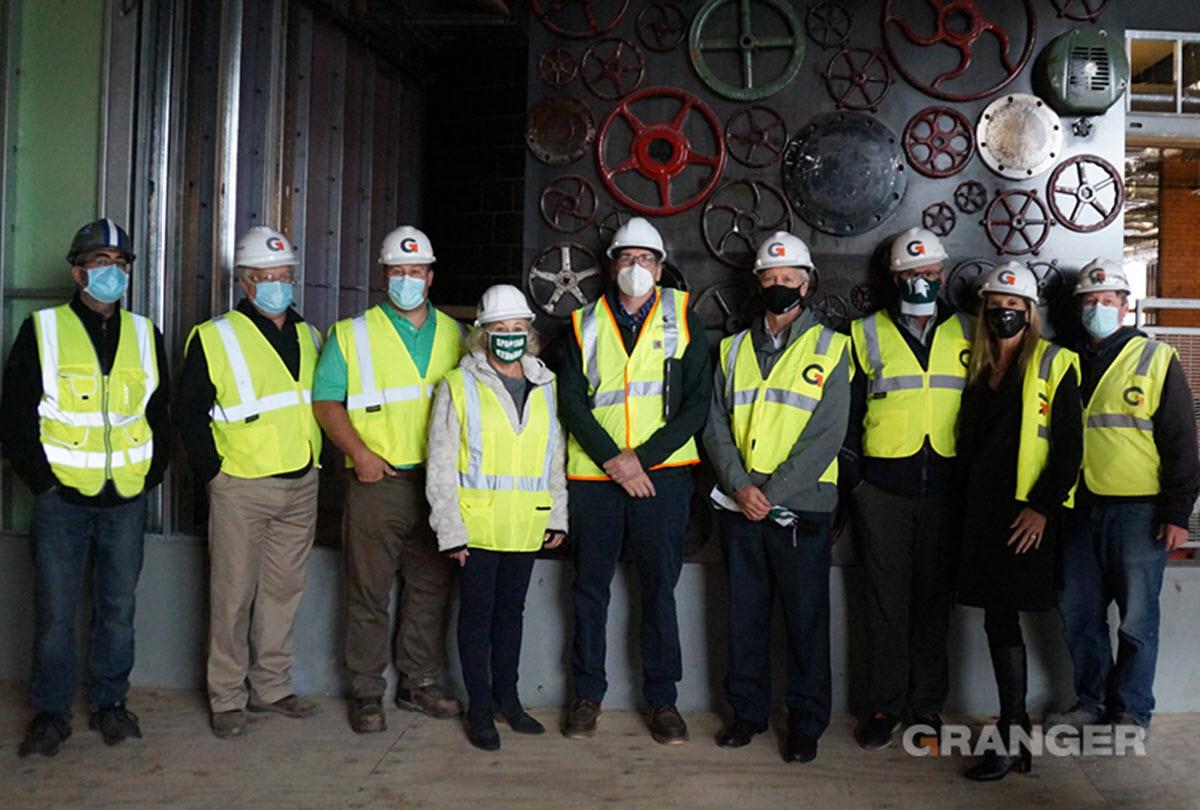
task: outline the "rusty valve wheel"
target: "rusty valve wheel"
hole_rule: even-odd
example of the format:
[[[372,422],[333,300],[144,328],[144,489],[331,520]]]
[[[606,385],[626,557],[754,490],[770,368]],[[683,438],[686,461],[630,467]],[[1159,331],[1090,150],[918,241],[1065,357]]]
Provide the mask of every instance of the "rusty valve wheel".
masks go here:
[[[875,291],[873,286],[870,281],[860,281],[851,288],[850,295],[850,301],[852,305],[859,313],[864,314],[874,311],[877,308],[875,300]]]
[[[530,8],[549,32],[568,38],[585,39],[601,35],[614,28],[624,16],[630,0],[531,0]]]
[[[931,106],[920,111],[909,120],[903,133],[903,147],[909,163],[919,173],[932,178],[946,178],[958,173],[968,164],[973,154],[975,142],[974,129],[969,121],[958,111],[947,107]]]
[[[590,181],[579,175],[566,175],[551,182],[542,191],[539,202],[539,209],[543,219],[549,227],[559,232],[572,233],[582,230],[594,221],[597,208],[597,197],[594,187]]]
[[[918,32],[911,21],[894,10],[901,0],[885,0],[882,14],[883,38],[887,53],[903,78],[920,91],[939,99],[955,102],[979,100],[995,93],[1013,81],[1030,59],[1036,38],[1036,12],[1032,0],[1022,0],[1025,22],[1024,47],[1014,59],[1012,38],[1004,27],[986,15],[980,7],[982,0],[926,0],[932,10],[925,15],[934,19],[934,30],[928,34]],[[920,80],[906,64],[938,64],[936,59],[902,58],[898,45],[902,41],[922,49],[945,45],[958,51],[959,63],[927,82]],[[960,85],[949,89],[943,86],[961,79],[971,69],[976,45],[989,54],[997,52],[1003,76],[985,87],[980,87],[978,82],[968,87]],[[992,0],[991,5],[996,12],[1019,4],[1011,0]],[[981,42],[986,35],[993,41]]]
[[[706,246],[719,261],[731,267],[746,268],[752,264],[760,241],[776,231],[790,231],[792,222],[789,203],[782,191],[770,183],[759,180],[738,180],[727,184],[715,193],[705,205],[702,217],[702,231]]]
[[[988,193],[985,187],[977,181],[970,180],[962,183],[956,188],[954,195],[954,202],[959,211],[968,215],[978,213],[988,204]]]
[[[624,39],[614,37],[600,40],[585,51],[580,64],[580,72],[583,83],[595,97],[606,100],[617,100],[636,90],[643,80],[645,68],[644,58],[637,46]]]
[[[745,328],[751,322],[755,290],[747,280],[717,282],[692,297],[690,309],[699,319],[707,332],[719,332],[725,335],[732,334]]]
[[[743,108],[729,118],[724,129],[728,153],[740,163],[753,168],[763,168],[777,162],[782,156],[788,141],[788,135],[785,122],[777,112],[769,107],[758,105],[751,105]],[[755,157],[761,149],[763,155]]]
[[[526,289],[531,300],[547,315],[558,318],[569,318],[570,312],[599,298],[605,287],[605,278],[596,255],[583,245],[572,242],[560,242],[548,246],[537,255],[529,267],[526,280]]]
[[[1103,13],[1110,0],[1051,0],[1059,17],[1064,17],[1075,21],[1088,22],[1095,21]]]
[[[847,331],[852,320],[849,305],[844,297],[834,294],[827,294],[810,306],[813,311],[825,325],[837,331]]]
[[[620,203],[637,212],[652,216],[668,216],[688,210],[706,199],[715,189],[725,166],[726,154],[723,133],[719,120],[710,108],[696,97],[673,87],[653,87],[640,90],[622,100],[605,118],[597,144],[597,163],[600,176],[613,197]],[[638,102],[665,98],[677,101],[680,107],[668,121],[645,121],[632,110]],[[639,201],[618,184],[618,178],[631,171],[653,185],[659,199],[657,205]],[[622,120],[633,132],[625,157],[615,164],[606,156],[617,120]],[[694,112],[712,137],[714,151],[710,154],[697,150],[687,132],[687,125]],[[693,184],[700,189],[676,202],[674,192],[690,168],[708,174],[705,182]]]
[[[538,65],[538,72],[541,79],[553,87],[560,88],[568,84],[578,76],[579,68],[578,60],[572,52],[560,46],[546,50],[539,56]]]
[[[595,227],[597,238],[601,246],[605,248],[610,244],[616,232],[635,215],[627,209],[616,207],[611,207],[604,216],[595,219]]]
[[[1074,156],[1060,163],[1050,175],[1046,192],[1051,211],[1062,226],[1074,232],[1089,233],[1102,229],[1113,223],[1124,207],[1125,193],[1120,173],[1111,163],[1096,155],[1083,154]]]
[[[822,75],[828,90],[838,109],[848,109],[858,111],[876,111],[887,95],[893,82],[891,71],[883,55],[877,50],[865,48],[843,48],[833,56]]]
[[[954,267],[948,276],[947,281],[943,288],[943,297],[961,312],[973,313],[978,310],[979,303],[978,292],[987,277],[996,267],[995,263],[986,259],[979,258],[965,260]]]
[[[922,221],[923,227],[940,237],[948,236],[954,229],[957,219],[954,209],[945,202],[937,202],[925,208],[922,213]]]
[[[805,21],[807,33],[814,42],[824,48],[841,47],[848,39],[852,23],[852,14],[843,6],[834,2],[820,2],[809,9]]]
[[[652,52],[661,53],[669,52],[681,44],[687,37],[690,22],[678,4],[669,0],[661,0],[645,7],[638,15],[636,21],[637,37],[644,47]]]
[[[1048,236],[1051,228],[1055,223],[1045,202],[1039,198],[1036,191],[1013,190],[998,192],[985,211],[982,222],[989,240],[1001,255],[1037,255]]]

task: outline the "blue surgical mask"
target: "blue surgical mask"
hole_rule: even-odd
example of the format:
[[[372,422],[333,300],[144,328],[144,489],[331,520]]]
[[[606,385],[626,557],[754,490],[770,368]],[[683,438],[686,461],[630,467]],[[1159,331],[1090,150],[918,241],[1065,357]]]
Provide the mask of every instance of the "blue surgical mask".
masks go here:
[[[388,295],[393,304],[401,310],[408,311],[418,308],[425,300],[425,280],[411,276],[393,276],[388,279]]]
[[[292,283],[281,281],[255,283],[255,290],[254,305],[265,313],[272,315],[278,315],[286,311],[290,306],[293,300],[294,290]]]
[[[119,301],[124,295],[128,286],[128,274],[122,269],[114,264],[87,269],[88,282],[84,290],[90,296],[101,303],[110,304]]]
[[[1083,307],[1081,314],[1081,319],[1084,329],[1092,336],[1098,339],[1103,339],[1113,334],[1120,327],[1119,314],[1119,308],[1097,303]]]

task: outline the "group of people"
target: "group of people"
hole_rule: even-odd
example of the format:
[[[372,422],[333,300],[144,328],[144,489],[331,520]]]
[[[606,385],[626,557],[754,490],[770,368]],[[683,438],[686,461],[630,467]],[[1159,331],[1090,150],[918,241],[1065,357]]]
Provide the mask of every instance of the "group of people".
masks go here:
[[[525,599],[537,552],[567,543],[574,561],[572,699],[561,730],[568,739],[595,735],[606,690],[606,629],[611,583],[620,559],[632,560],[640,589],[642,689],[651,736],[668,746],[689,740],[676,700],[683,671],[675,598],[701,445],[717,474],[713,492],[728,580],[726,697],[733,713],[717,744],[739,748],[767,729],[771,706],[771,616],[778,596],[787,638],[786,761],[812,761],[831,712],[829,569],[832,517],[840,498],[849,500],[866,581],[869,710],[855,733],[864,749],[884,748],[903,721],[938,729],[948,686],[947,628],[953,603],[983,607],[1005,738],[1030,727],[1020,612],[1059,608],[1074,669],[1076,703],[1046,724],[1150,724],[1158,640],[1158,599],[1168,552],[1183,543],[1200,479],[1191,393],[1174,349],[1125,324],[1131,290],[1119,264],[1099,258],[1083,269],[1075,292],[1083,337],[1071,348],[1043,338],[1037,280],[1025,266],[1006,262],[986,278],[977,312],[956,312],[939,293],[948,256],[934,233],[914,227],[894,239],[889,262],[895,300],[839,334],[805,306],[814,264],[803,240],[781,231],[761,243],[753,268],[763,314],[712,353],[686,292],[660,285],[667,248],[650,222],[636,217],[618,229],[607,251],[613,285],[602,297],[574,312],[552,368],[540,359],[533,313],[520,289],[500,284],[485,291],[470,329],[429,304],[436,256],[426,234],[406,225],[385,236],[379,258],[387,294],[382,302],[333,326],[326,339],[292,307],[297,255],[281,232],[252,227],[236,245],[236,275],[244,296],[236,308],[192,329],[172,410],[195,477],[208,488],[210,578],[207,680],[212,733],[225,739],[247,733],[247,710],[306,718],[317,708],[292,688],[293,627],[314,535],[323,435],[339,448],[347,465],[343,541],[349,724],[359,734],[385,730],[385,672],[391,658],[397,671],[396,705],[440,718],[459,716],[463,706],[442,686],[447,610],[457,584],[459,649],[470,743],[486,751],[500,748],[497,720],[523,735],[546,731],[523,707],[517,685]],[[31,490],[36,631],[30,698],[36,711],[18,753],[54,755],[68,736],[76,679],[74,618],[90,551],[92,617],[88,667],[90,722],[110,745],[142,732],[125,702],[133,660],[134,593],[141,566],[147,492],[161,481],[172,439],[163,336],[149,319],[121,308],[134,262],[125,231],[105,218],[79,230],[67,257],[77,292],[69,303],[33,313],[22,325],[6,366],[0,417],[4,453]],[[985,756],[966,775],[984,781],[1030,767],[1029,750],[1018,747]],[[398,573],[401,580],[393,655],[388,599]],[[1106,615],[1114,600],[1121,617],[1115,658]]]

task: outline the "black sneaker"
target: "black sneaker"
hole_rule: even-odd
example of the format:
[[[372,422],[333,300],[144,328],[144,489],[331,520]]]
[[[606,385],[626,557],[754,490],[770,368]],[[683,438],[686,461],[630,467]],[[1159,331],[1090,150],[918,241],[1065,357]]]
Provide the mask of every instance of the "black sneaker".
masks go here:
[[[31,754],[38,754],[51,757],[57,754],[61,746],[70,736],[72,732],[67,715],[40,712],[33,719],[27,728],[25,736],[18,750],[18,756],[23,758]]]
[[[880,712],[875,712],[871,717],[861,723],[856,732],[856,739],[859,745],[866,750],[875,750],[884,748],[890,745],[892,735],[899,723],[897,717]]]
[[[106,745],[113,746],[128,738],[141,738],[142,736],[136,715],[126,709],[124,704],[118,704],[111,707],[100,709],[92,714],[89,723],[89,728],[100,731]]]

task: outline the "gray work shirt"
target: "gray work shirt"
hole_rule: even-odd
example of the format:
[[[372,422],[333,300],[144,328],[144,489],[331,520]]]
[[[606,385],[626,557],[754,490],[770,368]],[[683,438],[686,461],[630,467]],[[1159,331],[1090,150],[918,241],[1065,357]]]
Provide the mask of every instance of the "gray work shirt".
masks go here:
[[[837,486],[818,480],[832,461],[837,457],[846,433],[850,400],[850,369],[848,356],[843,355],[824,383],[822,396],[809,421],[792,447],[787,458],[770,476],[747,472],[731,431],[730,418],[725,401],[725,367],[718,362],[714,376],[714,386],[708,421],[703,434],[703,442],[714,466],[720,487],[731,496],[748,483],[758,486],[772,504],[784,506],[794,511],[833,512],[838,502]],[[812,310],[805,310],[786,332],[786,342],[777,347],[761,319],[751,326],[750,336],[761,374],[765,378],[787,349],[808,330],[820,324]]]
[[[918,317],[901,313],[898,318],[899,324],[923,345],[929,345],[937,324],[937,311],[926,317],[924,327],[919,326]]]

